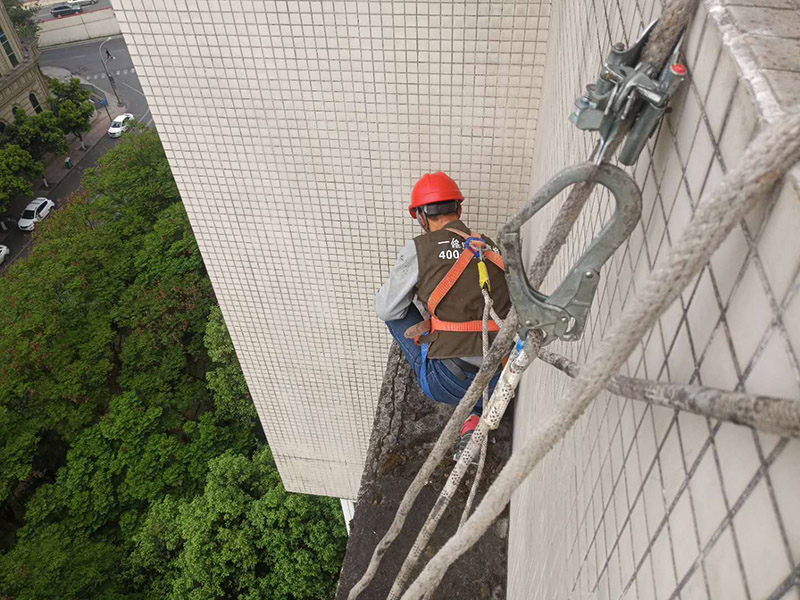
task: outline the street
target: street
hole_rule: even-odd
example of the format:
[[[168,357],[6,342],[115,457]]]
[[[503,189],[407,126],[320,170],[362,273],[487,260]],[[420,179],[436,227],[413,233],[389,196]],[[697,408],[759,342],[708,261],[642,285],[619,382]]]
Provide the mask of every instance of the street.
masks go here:
[[[95,165],[99,157],[115,144],[116,140],[106,136],[100,140],[60,183],[48,190],[42,189],[37,190],[36,195],[45,196],[54,200],[57,207],[72,193],[80,187],[80,181],[85,170]],[[29,253],[32,240],[32,233],[23,232],[12,225],[10,231],[2,241],[2,244],[8,246],[11,251],[10,255],[0,267],[0,274],[16,259],[24,257]],[[24,198],[13,205],[9,213],[18,218],[30,198]]]
[[[103,39],[44,49],[41,52],[41,65],[65,68],[86,81],[102,89],[106,94],[110,105],[116,102],[112,88],[106,75],[100,55],[100,45],[104,43]],[[151,120],[146,99],[143,93],[126,45],[122,36],[118,36],[103,44],[103,56],[107,49],[114,58],[106,61],[109,73],[114,78],[118,94],[130,113],[134,114],[137,119],[149,125]]]
[[[36,14],[36,20],[40,22],[51,20],[55,18],[50,14],[50,10],[54,4],[61,4],[60,0],[56,0],[55,2],[39,2],[40,9]],[[110,0],[97,0],[96,4],[87,5],[82,7],[82,12],[85,13],[110,8],[111,4]]]
[[[106,94],[110,105],[114,106],[116,102],[111,86],[105,74],[99,52],[102,39],[88,42],[45,49],[41,53],[41,65],[65,68],[102,89]],[[125,103],[127,112],[134,114],[141,122],[151,126],[152,120],[146,100],[135,72],[124,40],[121,36],[112,39],[103,45],[103,50],[107,49],[116,58],[108,61],[108,69],[115,81],[121,100]],[[51,182],[52,188],[37,187],[31,197],[21,197],[14,200],[6,214],[18,219],[30,199],[41,195],[50,198],[59,206],[72,193],[80,187],[80,181],[85,170],[96,165],[98,159],[118,141],[103,135],[97,143],[86,152],[61,182]],[[18,258],[26,256],[30,250],[33,235],[21,231],[11,224],[9,233],[0,232],[0,244],[8,246],[12,253],[0,267],[0,274]],[[73,159],[84,151],[72,150]],[[102,119],[108,120],[101,111]]]

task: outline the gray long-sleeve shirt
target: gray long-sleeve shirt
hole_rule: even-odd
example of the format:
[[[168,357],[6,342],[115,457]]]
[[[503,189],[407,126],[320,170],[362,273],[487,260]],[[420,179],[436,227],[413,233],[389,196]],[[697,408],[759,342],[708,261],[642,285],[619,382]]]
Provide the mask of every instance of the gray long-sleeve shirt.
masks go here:
[[[414,298],[419,275],[416,246],[412,239],[404,245],[399,254],[396,263],[392,268],[387,280],[376,293],[374,299],[374,307],[378,317],[384,321],[389,321],[404,318]]]

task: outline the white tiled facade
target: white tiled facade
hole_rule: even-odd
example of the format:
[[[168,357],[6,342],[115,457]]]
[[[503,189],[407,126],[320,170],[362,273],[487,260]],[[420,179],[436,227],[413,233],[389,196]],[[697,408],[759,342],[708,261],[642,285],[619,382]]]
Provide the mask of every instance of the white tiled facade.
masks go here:
[[[405,241],[418,232],[406,209],[413,184],[422,173],[443,169],[457,180],[467,198],[465,216],[472,227],[493,234],[526,195],[532,176],[533,140],[549,23],[549,6],[531,2],[452,2],[383,1],[339,2],[224,0],[114,0],[115,9],[151,108],[283,481],[290,490],[355,499],[391,337],[372,312],[372,297]]]
[[[594,402],[576,426],[521,486],[511,504],[509,600],[568,598],[798,599],[800,546],[800,440],[789,441],[740,427],[604,394]],[[682,232],[699,200],[736,164],[760,122],[776,120],[784,109],[798,106],[797,96],[786,93],[788,82],[800,83],[800,53],[788,54],[800,37],[800,26],[788,32],[786,23],[800,23],[800,4],[779,0],[703,1],[687,36],[686,55],[692,80],[675,99],[674,109],[631,171],[643,192],[643,218],[629,241],[606,266],[583,340],[573,344],[554,344],[554,349],[580,363],[598,342]],[[800,200],[796,170],[771,201],[760,206],[737,227],[699,277],[668,310],[623,368],[622,374],[661,381],[690,382],[722,388],[800,399],[800,278]],[[573,128],[564,118],[574,98],[596,77],[596,69],[614,41],[631,42],[644,25],[661,12],[661,3],[650,0],[622,0],[618,2],[554,2],[534,155],[533,180],[537,187],[560,168],[588,156],[594,140]],[[525,376],[515,414],[515,445],[554,407],[569,378],[549,365],[536,362]],[[614,208],[605,193],[588,205],[543,288],[552,290]],[[556,204],[531,224],[527,239],[533,250],[558,210]]]
[[[370,309],[372,297],[403,242],[417,232],[405,209],[413,183],[421,173],[441,169],[456,177],[467,197],[466,221],[492,235],[529,193],[560,169],[588,157],[595,138],[572,127],[565,118],[614,41],[630,42],[663,9],[660,0],[570,0],[549,2],[298,2],[194,0],[115,0],[115,6],[284,482],[289,490],[355,498],[390,338]],[[602,396],[517,492],[511,507],[509,598],[796,598],[800,556],[800,443],[607,395]],[[631,172],[643,190],[643,221],[605,268],[584,339],[554,348],[581,363],[683,230],[698,202],[738,160],[759,125],[797,103],[798,0],[703,0],[685,41],[691,79],[676,99],[673,111]],[[799,203],[796,174],[775,196],[743,221],[712,259],[712,263],[661,319],[623,369],[628,375],[800,398]],[[539,362],[526,374],[514,414],[517,443],[551,407],[568,381],[563,374]],[[607,196],[589,203],[544,288],[553,289],[613,208]],[[525,240],[531,257],[555,213],[555,204],[532,223]]]

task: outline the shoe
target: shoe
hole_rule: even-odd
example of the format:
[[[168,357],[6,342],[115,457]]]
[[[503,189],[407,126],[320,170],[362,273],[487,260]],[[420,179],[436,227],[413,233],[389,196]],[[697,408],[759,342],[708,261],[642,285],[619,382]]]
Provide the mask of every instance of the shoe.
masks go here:
[[[462,426],[459,439],[457,442],[453,457],[453,460],[457,462],[466,448],[470,441],[474,432],[480,421],[480,417],[477,415],[471,415],[464,423]],[[474,464],[477,465],[479,461],[479,453],[476,453],[472,458],[470,464]]]

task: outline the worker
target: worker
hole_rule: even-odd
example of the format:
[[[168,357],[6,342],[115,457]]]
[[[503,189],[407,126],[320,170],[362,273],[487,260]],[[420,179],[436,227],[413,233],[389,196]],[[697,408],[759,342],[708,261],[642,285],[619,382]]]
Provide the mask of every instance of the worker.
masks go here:
[[[474,234],[460,219],[464,197],[455,181],[442,172],[423,175],[413,188],[409,212],[425,232],[404,245],[388,278],[375,295],[375,310],[399,345],[424,393],[435,401],[456,405],[463,398],[482,362],[482,320],[485,304],[481,287],[486,287],[493,301],[493,308],[502,320],[511,307],[501,259],[493,241],[486,237]],[[454,456],[457,460],[478,425],[482,406],[480,400],[462,427]],[[489,320],[490,342],[499,330],[499,324]],[[491,394],[499,378],[499,373],[492,378],[489,388]]]

